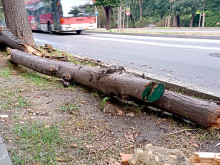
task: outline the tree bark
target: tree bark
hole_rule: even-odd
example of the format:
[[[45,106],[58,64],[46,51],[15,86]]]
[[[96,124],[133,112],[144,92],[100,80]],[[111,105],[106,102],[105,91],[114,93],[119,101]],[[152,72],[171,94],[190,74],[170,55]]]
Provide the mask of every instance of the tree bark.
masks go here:
[[[106,16],[106,30],[111,30],[110,21],[111,23],[110,18],[110,13],[111,7],[107,6],[108,7],[104,7]]]
[[[0,48],[2,49],[6,49],[4,48],[9,47],[15,49],[16,49],[27,52],[31,54],[32,54],[42,57],[43,55],[43,53],[35,47],[33,46],[31,46],[22,40],[16,37],[6,28],[0,28],[0,46],[1,44]]]
[[[25,49],[23,45],[25,45],[25,42],[21,40],[20,39],[15,37],[7,28],[1,28],[0,31],[0,44],[3,46],[0,48],[10,47],[14,49],[18,49],[22,51],[25,51]]]
[[[144,79],[143,77],[139,77],[136,75],[126,72],[123,67],[100,68],[96,67],[91,67],[64,62],[51,60],[34,56],[24,52],[12,48],[11,55],[11,60],[16,63],[24,66],[41,73],[63,79],[66,86],[73,81],[86,86],[92,88],[102,91],[103,93],[116,95],[125,97],[129,96],[144,100],[147,102],[152,102],[157,100],[162,97],[164,90],[164,85],[160,83],[152,82],[154,81]]]
[[[156,107],[165,111],[170,112],[186,119],[198,124],[199,125],[205,128],[220,128],[220,107],[217,103],[210,101],[203,100],[195,98],[181,94],[177,94],[177,93],[166,90],[165,91],[162,98],[152,104],[152,106]]]
[[[140,19],[144,18],[143,17],[143,0],[141,0],[139,1],[140,11]]]
[[[193,27],[194,17],[195,14],[193,13],[191,16],[190,27]]]
[[[179,16],[178,15],[174,15],[173,23],[173,27],[180,27]]]
[[[32,33],[30,24],[28,19],[27,12],[26,12],[24,0],[2,0],[3,7],[5,16],[6,24],[7,26],[15,36],[26,42],[26,43],[30,45],[34,45],[34,41]]]
[[[129,96],[140,99],[144,100],[149,105],[177,115],[184,118],[196,123],[201,126],[205,128],[220,128],[220,107],[217,103],[200,99],[194,98],[166,90],[163,94],[164,89],[163,85],[159,83],[155,83],[137,76],[130,73],[125,72],[123,68],[99,68],[77,65],[76,64],[50,60],[31,55],[21,51],[17,50],[11,50],[11,60],[16,63],[24,66],[41,73],[60,78],[64,80],[65,84],[68,84],[72,81],[76,82],[81,84],[101,91],[107,94],[112,94],[122,96]]]

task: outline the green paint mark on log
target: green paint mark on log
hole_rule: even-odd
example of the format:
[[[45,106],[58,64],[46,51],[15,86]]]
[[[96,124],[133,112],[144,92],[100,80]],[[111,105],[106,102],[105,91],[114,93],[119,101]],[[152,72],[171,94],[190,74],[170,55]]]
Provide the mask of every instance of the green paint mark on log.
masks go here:
[[[164,84],[160,83],[151,83],[144,91],[142,94],[142,99],[149,103],[151,103],[160,99],[163,95],[165,88]]]

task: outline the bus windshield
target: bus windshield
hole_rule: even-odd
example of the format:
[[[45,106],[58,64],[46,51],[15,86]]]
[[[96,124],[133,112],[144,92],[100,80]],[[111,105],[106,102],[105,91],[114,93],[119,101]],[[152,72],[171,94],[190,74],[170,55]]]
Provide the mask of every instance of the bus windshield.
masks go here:
[[[90,17],[94,16],[94,5],[93,0],[60,0],[61,4],[60,3],[61,11],[61,17],[86,17],[90,16]]]

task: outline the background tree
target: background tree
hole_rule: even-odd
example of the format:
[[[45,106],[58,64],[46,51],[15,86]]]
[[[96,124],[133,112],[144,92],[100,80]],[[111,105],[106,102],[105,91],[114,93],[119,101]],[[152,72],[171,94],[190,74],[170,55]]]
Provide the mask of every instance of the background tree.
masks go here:
[[[0,0],[2,1],[5,18],[6,24],[7,26],[15,36],[19,38],[24,41],[30,45],[34,45],[34,41],[32,33],[30,24],[28,19],[27,12],[26,12],[24,0]]]
[[[143,15],[143,0],[139,0],[139,6],[140,10],[139,8],[140,12],[140,19],[142,19]]]
[[[193,22],[196,11],[201,8],[202,2],[202,0],[176,0],[173,5],[174,19],[174,26],[178,26],[180,25],[179,20],[179,16],[182,15],[191,15],[191,19],[190,24],[189,26],[191,27],[193,26]]]
[[[106,23],[106,29],[109,30],[111,29],[110,23],[111,24],[110,20],[112,8],[117,7],[120,5],[120,1],[118,0],[96,0],[95,5],[96,6],[101,6],[103,7],[105,11]]]

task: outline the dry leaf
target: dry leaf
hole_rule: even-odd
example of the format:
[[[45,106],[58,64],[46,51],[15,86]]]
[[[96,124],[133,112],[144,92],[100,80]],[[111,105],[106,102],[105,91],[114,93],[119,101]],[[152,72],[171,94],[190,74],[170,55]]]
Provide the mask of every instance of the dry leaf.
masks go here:
[[[72,147],[75,148],[77,147],[77,144],[73,143],[69,145]]]
[[[128,160],[134,155],[132,154],[128,154],[120,153],[121,158],[122,156],[121,163],[121,164],[126,165],[128,165]]]
[[[117,111],[117,115],[122,116],[124,113],[122,110],[118,109]]]
[[[59,162],[64,162],[66,160],[59,158],[56,160]]]

